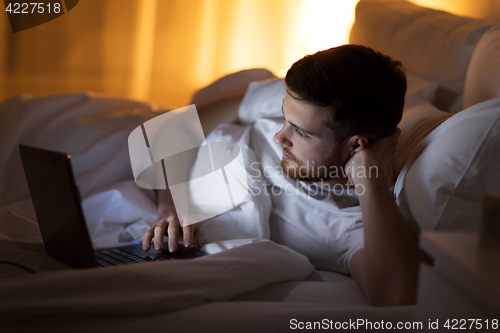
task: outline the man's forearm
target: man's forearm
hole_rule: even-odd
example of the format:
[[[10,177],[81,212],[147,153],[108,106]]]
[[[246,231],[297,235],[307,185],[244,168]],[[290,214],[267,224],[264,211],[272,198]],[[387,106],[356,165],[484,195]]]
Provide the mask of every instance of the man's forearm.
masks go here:
[[[171,193],[169,189],[165,189],[167,190],[155,190],[156,195],[157,199],[158,210],[159,214],[168,210],[174,209],[175,211],[175,207]]]
[[[363,216],[364,232],[364,249],[357,253],[353,259],[362,262],[354,268],[353,276],[358,282],[371,303],[377,305],[411,304],[415,302],[417,280],[419,263],[424,257],[419,249],[417,240],[410,230],[393,198],[379,164],[375,161],[366,159],[361,166],[367,170],[378,171],[378,178],[374,174],[356,179],[355,184],[360,191],[359,200]]]

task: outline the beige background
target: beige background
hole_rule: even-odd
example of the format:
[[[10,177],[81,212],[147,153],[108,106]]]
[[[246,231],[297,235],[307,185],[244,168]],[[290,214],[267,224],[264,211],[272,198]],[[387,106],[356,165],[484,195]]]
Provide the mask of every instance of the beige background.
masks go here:
[[[157,101],[173,108],[187,105],[190,97],[195,90],[228,73],[245,68],[265,67],[282,76],[292,63],[308,53],[345,43],[357,0],[105,0],[82,0],[74,9],[57,19],[37,27],[13,34],[6,15],[0,15],[0,99],[19,93],[54,93],[80,91],[92,91],[110,95]],[[500,21],[500,0],[413,0],[420,4],[447,10],[460,15],[479,17]]]

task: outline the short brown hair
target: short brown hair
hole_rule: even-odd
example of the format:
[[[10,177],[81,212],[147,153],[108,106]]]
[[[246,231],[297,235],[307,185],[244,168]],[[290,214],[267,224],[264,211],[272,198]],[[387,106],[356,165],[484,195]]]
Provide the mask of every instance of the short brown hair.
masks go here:
[[[306,56],[293,64],[287,73],[285,80],[287,87],[301,100],[321,107],[325,107],[330,111],[326,126],[332,129],[337,142],[341,142],[354,134],[368,134],[376,138],[390,134],[395,130],[402,117],[405,96],[407,85],[406,78],[401,62],[393,60],[388,56],[365,46],[352,44],[347,44]]]

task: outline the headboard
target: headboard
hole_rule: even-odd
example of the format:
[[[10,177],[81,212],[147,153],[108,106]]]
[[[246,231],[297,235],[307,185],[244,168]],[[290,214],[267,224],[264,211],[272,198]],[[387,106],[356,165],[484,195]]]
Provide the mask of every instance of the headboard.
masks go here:
[[[475,48],[483,34],[491,28],[497,26],[493,22],[457,16],[443,11],[421,7],[406,1],[382,0],[360,0],[356,8],[356,19],[350,33],[350,43],[363,44],[389,55],[395,59],[402,61],[410,73],[437,83],[438,87],[436,94],[436,106],[443,110],[455,113],[462,109],[462,99],[467,69]]]

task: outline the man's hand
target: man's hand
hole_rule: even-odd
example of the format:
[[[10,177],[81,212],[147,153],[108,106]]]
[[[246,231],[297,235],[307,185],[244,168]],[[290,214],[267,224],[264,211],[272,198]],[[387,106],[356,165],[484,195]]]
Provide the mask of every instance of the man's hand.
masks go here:
[[[360,168],[364,168],[366,176],[372,173],[370,167],[376,167],[377,175],[381,175],[385,177],[385,179],[390,180],[393,178],[393,162],[399,137],[401,133],[400,129],[396,128],[395,132],[390,135],[382,137],[373,141],[365,148],[355,153],[346,163],[346,169],[351,172],[348,172],[349,181],[355,185],[359,181],[358,176],[363,174],[359,172]]]
[[[178,248],[178,241],[180,230],[181,230],[179,220],[169,190],[157,190],[159,218],[155,222],[146,232],[143,239],[143,250],[148,251],[150,248],[151,241],[154,237],[154,246],[157,251],[161,251],[163,248],[163,238],[167,230],[168,240],[168,248],[170,252],[176,252]],[[197,224],[191,224],[182,228],[183,239],[185,248],[193,246],[200,249],[204,244],[204,238]]]

